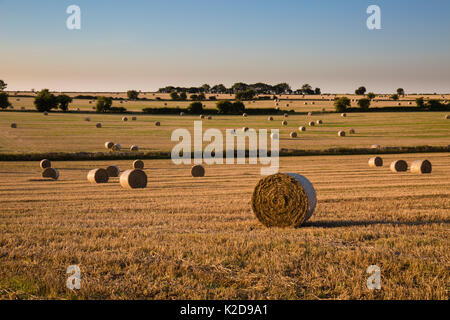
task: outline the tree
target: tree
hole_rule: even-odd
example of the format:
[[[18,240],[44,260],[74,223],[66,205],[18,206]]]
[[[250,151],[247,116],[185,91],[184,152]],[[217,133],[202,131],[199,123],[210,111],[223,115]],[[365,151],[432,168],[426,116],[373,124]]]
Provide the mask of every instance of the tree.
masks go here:
[[[367,98],[371,100],[373,100],[376,96],[373,92],[369,92],[367,95]]]
[[[390,98],[395,101],[399,100],[399,95],[397,94],[393,94],[393,96],[392,94]]]
[[[198,96],[197,94],[194,94],[190,96],[190,99],[194,101],[199,101]]]
[[[402,88],[398,88],[397,90],[397,94],[400,96],[404,96],[405,94],[404,89]]]
[[[427,106],[429,109],[430,110],[437,110],[441,108],[442,106],[442,105],[440,101],[436,99],[430,99],[427,104]]]
[[[301,92],[304,94],[312,94],[316,93],[312,89],[311,85],[307,84],[303,84],[301,88]]]
[[[216,106],[220,114],[242,114],[245,110],[245,105],[241,101],[237,101],[233,103],[229,101],[224,100],[216,103]]]
[[[244,91],[238,92],[235,95],[235,99],[238,100],[251,100],[255,97],[256,93],[254,90],[250,89]]]
[[[187,96],[186,92],[181,92],[179,96],[179,100],[185,101],[186,99],[187,101]]]
[[[208,84],[204,84],[201,86],[202,92],[207,93],[209,93],[211,89],[211,88]]]
[[[57,103],[58,104],[58,108],[65,112],[68,110],[69,105],[73,100],[70,96],[66,95],[63,94],[56,97]]]
[[[416,102],[417,107],[422,108],[426,107],[425,106],[425,102],[423,97],[418,97],[420,98],[416,98],[415,102]]]
[[[127,93],[128,99],[133,100],[137,100],[139,95],[139,92],[135,90],[131,90],[127,91]]]
[[[358,95],[364,95],[366,91],[366,88],[363,86],[359,87],[359,88],[355,90],[355,94]]]
[[[99,112],[106,112],[110,110],[113,102],[111,97],[107,97],[101,96],[97,98],[96,111]]]
[[[234,93],[242,92],[248,90],[249,88],[249,87],[246,83],[238,82],[240,83],[236,83],[230,88],[232,89]]]
[[[3,80],[0,80],[0,91],[4,91],[6,89],[7,85]]]
[[[177,92],[175,91],[174,91],[170,93],[170,96],[172,100],[179,100],[180,98]]]
[[[8,98],[9,97],[7,93],[5,92],[0,92],[0,107],[1,109],[5,109],[9,107],[10,105]]]
[[[370,99],[364,98],[359,100],[358,101],[357,103],[360,108],[364,110],[368,110],[370,106],[371,102]]]
[[[276,94],[280,94],[287,93],[292,91],[290,86],[286,83],[279,83],[274,86],[273,89],[274,90]]]
[[[314,92],[316,95],[320,95],[321,93],[321,89],[317,87],[316,87],[314,91]]]
[[[58,104],[57,98],[52,94],[50,93],[48,89],[42,89],[37,95],[34,101],[34,104],[37,110],[41,112],[47,112],[54,108],[56,108]]]
[[[187,109],[189,113],[194,114],[201,114],[203,111],[203,104],[200,102],[192,102],[188,107]]]
[[[337,112],[342,112],[346,111],[347,108],[350,107],[351,103],[350,99],[346,97],[342,97],[336,100],[335,99],[334,105],[336,109]]]
[[[210,91],[212,92],[210,93],[225,93],[227,92],[227,88],[222,84],[218,84],[220,85],[216,85],[212,87]]]

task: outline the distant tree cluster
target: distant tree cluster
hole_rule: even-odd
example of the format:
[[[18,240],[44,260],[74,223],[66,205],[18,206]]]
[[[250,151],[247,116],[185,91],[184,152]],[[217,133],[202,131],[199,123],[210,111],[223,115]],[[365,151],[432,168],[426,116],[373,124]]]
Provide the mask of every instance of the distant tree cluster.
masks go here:
[[[42,89],[37,95],[34,100],[34,104],[37,110],[41,112],[50,111],[58,108],[64,112],[68,110],[69,105],[72,101],[72,98],[66,95],[62,95],[56,96],[47,89]]]
[[[209,94],[236,94],[240,92],[245,92],[251,90],[255,92],[255,95],[266,94],[276,95],[277,94],[321,94],[320,88],[313,89],[309,84],[304,84],[301,88],[293,91],[288,83],[280,83],[275,85],[271,85],[263,83],[248,84],[243,82],[239,82],[232,85],[230,89],[222,84],[212,86],[205,84],[199,87],[181,87],[167,86],[158,90],[159,93],[170,93],[174,92],[179,93],[184,92],[190,94],[202,94],[200,93]]]
[[[217,109],[220,114],[242,114],[245,110],[245,104],[240,101],[233,102],[229,101],[225,100],[227,101],[218,101],[216,105]]]

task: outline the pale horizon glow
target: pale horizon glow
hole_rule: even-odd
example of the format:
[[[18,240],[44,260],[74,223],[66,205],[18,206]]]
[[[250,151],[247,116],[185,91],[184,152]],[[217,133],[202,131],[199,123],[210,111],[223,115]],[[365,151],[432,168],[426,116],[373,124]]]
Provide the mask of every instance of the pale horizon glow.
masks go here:
[[[184,87],[223,84],[229,87],[236,82],[289,83],[294,91],[306,83],[321,88],[323,93],[352,93],[361,85],[376,93],[391,93],[401,86],[408,93],[450,93],[450,41],[445,41],[450,33],[450,2],[444,0],[428,1],[422,0],[372,1],[358,0],[338,1],[324,0],[316,1],[282,0],[276,1],[248,0],[244,2],[235,0],[181,0],[125,1],[89,0],[69,1],[46,0],[40,1],[0,0],[0,25],[2,44],[0,59],[0,78],[8,84],[7,91],[24,91],[47,88],[53,91],[74,92],[122,92],[131,89],[153,92],[168,85]],[[66,28],[66,7],[75,3],[81,7],[81,30],[71,31]],[[366,8],[373,3],[381,7],[382,29],[370,31],[366,26]]]

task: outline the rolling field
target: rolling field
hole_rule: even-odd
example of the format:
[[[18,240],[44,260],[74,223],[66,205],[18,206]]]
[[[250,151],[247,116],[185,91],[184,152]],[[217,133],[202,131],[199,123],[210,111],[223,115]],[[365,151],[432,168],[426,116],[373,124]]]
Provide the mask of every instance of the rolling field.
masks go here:
[[[335,111],[333,99],[336,97],[345,96],[352,100],[351,107],[357,107],[357,100],[363,98],[363,96],[351,95],[341,95],[305,95],[304,97],[300,95],[277,95],[281,100],[278,104],[281,110],[294,110],[297,112],[322,111],[323,108],[327,111]],[[148,99],[151,101],[129,101],[125,100],[121,103],[118,99],[113,101],[113,106],[120,107],[124,107],[129,111],[142,111],[142,109],[151,107],[156,108],[167,107],[171,108],[178,107],[185,108],[193,101],[172,101],[169,94],[149,93],[141,94],[138,97]],[[408,95],[400,98],[398,102],[390,100],[388,95],[383,96],[379,96],[373,100],[371,106],[376,107],[398,106],[399,102],[403,106],[415,106],[415,99],[422,96],[426,99],[435,99],[450,100],[450,95]],[[10,92],[10,103],[17,109],[24,107],[29,110],[35,110],[34,102],[34,97],[15,97],[14,92]],[[71,110],[92,111],[96,104],[96,100],[80,99],[74,99],[69,108]],[[277,106],[273,100],[256,100],[245,102],[247,108],[275,108]],[[127,99],[126,93],[109,93],[89,92],[87,93],[64,93],[72,97],[79,95],[108,96],[115,98]],[[207,100],[202,102],[206,107],[216,109],[216,101],[212,101],[208,99],[211,94],[206,95]],[[234,95],[224,94],[215,95],[217,100],[226,99],[234,99]],[[30,92],[20,94],[31,95],[33,94]],[[162,100],[155,100],[159,98]]]
[[[393,155],[384,156],[385,167],[374,169],[367,167],[367,156],[336,156],[281,158],[280,171],[304,174],[315,186],[318,199],[316,211],[310,221],[298,229],[267,229],[258,222],[251,211],[250,200],[252,190],[260,178],[259,165],[207,166],[205,178],[191,178],[189,166],[174,166],[170,160],[145,161],[149,184],[145,190],[123,190],[115,177],[106,185],[90,185],[85,178],[89,169],[116,164],[123,170],[130,167],[131,161],[105,162],[54,162],[52,166],[60,170],[61,176],[59,181],[41,180],[38,162],[0,162],[0,298],[163,299],[449,299],[450,277],[450,155],[436,154]],[[419,175],[410,173],[394,174],[388,170],[389,163],[399,157],[410,162],[415,159],[429,159],[433,164],[433,174]],[[381,290],[371,291],[366,288],[366,269],[370,264],[381,267]],[[74,264],[81,267],[81,289],[77,291],[66,290],[67,267]]]
[[[200,120],[198,116],[137,115],[137,121],[130,121],[132,116],[128,115],[129,122],[122,122],[122,115],[100,114],[74,114],[50,113],[47,117],[39,113],[15,112],[2,112],[0,116],[0,153],[63,152],[104,152],[104,142],[111,141],[121,144],[124,149],[136,143],[142,151],[170,151],[177,142],[171,142],[172,131],[179,128],[186,128],[193,134],[193,120]],[[250,116],[246,118],[239,116],[213,116],[212,120],[203,120],[203,129],[216,128],[225,133],[225,129],[248,127],[256,129],[280,129],[280,148],[293,149],[323,149],[339,147],[358,147],[367,148],[374,144],[385,146],[419,146],[423,145],[448,146],[450,141],[450,120],[445,120],[446,112],[386,113],[349,113],[345,119],[338,114],[289,115],[287,126],[282,126],[283,116],[275,116],[273,121],[268,121],[266,116]],[[309,127],[308,122],[322,119],[324,124]],[[338,130],[346,130],[347,137],[337,137]],[[293,139],[288,135],[295,130],[299,136]],[[307,126],[305,133],[298,131],[298,126]],[[96,122],[101,122],[104,126],[99,129],[95,127]],[[347,132],[353,127],[357,133],[351,135]],[[18,129],[10,128],[13,122],[17,123]],[[160,128],[154,125],[155,120],[161,122]],[[87,116],[91,118],[90,123],[84,120]]]

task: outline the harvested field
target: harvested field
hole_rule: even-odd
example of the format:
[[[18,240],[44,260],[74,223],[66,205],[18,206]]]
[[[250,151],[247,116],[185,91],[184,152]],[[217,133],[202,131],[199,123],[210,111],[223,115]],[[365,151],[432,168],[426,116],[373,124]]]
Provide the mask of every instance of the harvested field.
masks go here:
[[[119,142],[127,151],[133,143],[139,146],[140,151],[170,151],[175,144],[170,139],[173,130],[186,127],[192,134],[194,121],[200,121],[198,116],[187,115],[183,117],[176,116],[146,115],[139,116],[139,121],[123,124],[121,115],[101,114],[89,115],[93,123],[84,121],[85,115],[75,114],[50,113],[46,118],[37,113],[5,112],[0,116],[0,129],[4,134],[0,135],[0,153],[65,152],[104,152],[104,141]],[[307,126],[309,121],[316,121],[315,116],[309,117],[305,115],[290,115],[286,126],[282,126],[283,115],[273,116],[275,122],[267,121],[267,116],[216,116],[210,121],[203,120],[203,129],[216,128],[225,133],[225,129],[244,127],[259,129],[280,129],[280,148],[295,149],[322,149],[338,147],[368,147],[376,143],[383,146],[419,146],[424,145],[447,146],[449,142],[450,122],[444,119],[445,112],[419,112],[415,113],[349,113],[345,119],[338,114],[321,114],[320,118],[324,124],[310,128],[295,140],[290,139],[290,133],[300,126]],[[341,140],[337,135],[338,130],[348,130],[355,127],[356,133]],[[21,123],[17,129],[10,129],[10,122]],[[101,130],[94,127],[97,122],[103,123]],[[155,126],[155,121],[160,121],[162,126]]]
[[[147,189],[127,190],[120,187],[119,178],[111,178],[107,184],[93,186],[85,178],[89,170],[114,164],[122,170],[129,168],[130,161],[98,162],[54,162],[62,174],[59,181],[41,181],[39,162],[0,162],[0,298],[22,298],[205,299],[449,299],[450,266],[450,157],[448,153],[401,155],[404,160],[429,159],[433,164],[433,173],[426,175],[392,173],[388,167],[368,168],[368,156],[340,156],[281,158],[280,171],[303,174],[314,184],[318,201],[314,216],[299,229],[269,229],[260,224],[252,212],[250,202],[253,189],[261,177],[259,173],[260,165],[207,166],[207,177],[193,179],[190,174],[191,165],[175,166],[169,161],[150,161],[145,171],[149,177]],[[81,291],[66,290],[66,268],[73,263],[81,267]],[[381,291],[371,291],[366,288],[366,268],[373,263],[381,268]],[[386,163],[394,162],[396,155],[382,155]]]

